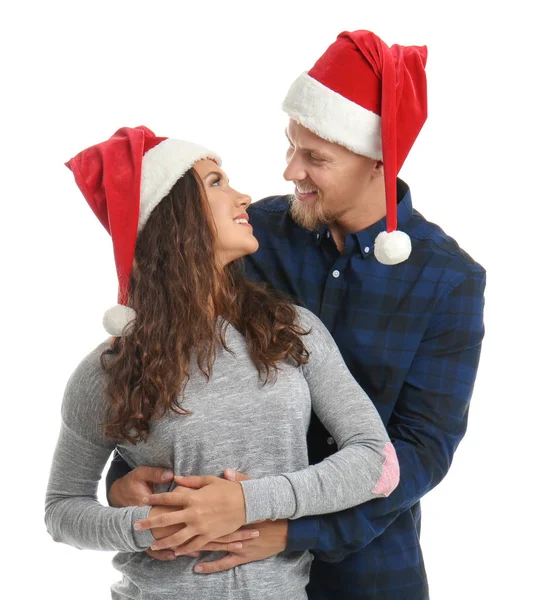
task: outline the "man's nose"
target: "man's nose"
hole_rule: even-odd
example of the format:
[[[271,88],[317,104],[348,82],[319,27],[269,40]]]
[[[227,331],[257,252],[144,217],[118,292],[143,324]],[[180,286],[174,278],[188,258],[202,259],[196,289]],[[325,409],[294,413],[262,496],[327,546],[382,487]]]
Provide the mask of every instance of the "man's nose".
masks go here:
[[[287,166],[283,174],[284,179],[288,181],[301,181],[307,178],[307,173],[302,161],[295,155],[293,155],[288,162]]]

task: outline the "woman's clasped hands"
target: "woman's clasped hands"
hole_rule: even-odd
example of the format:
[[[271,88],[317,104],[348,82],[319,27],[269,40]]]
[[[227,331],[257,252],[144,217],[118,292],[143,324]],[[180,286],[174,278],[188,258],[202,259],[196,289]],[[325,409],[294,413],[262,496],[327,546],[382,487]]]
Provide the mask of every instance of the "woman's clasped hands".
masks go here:
[[[153,505],[148,518],[136,522],[134,526],[137,530],[150,529],[156,541],[151,547],[152,551],[174,548],[176,555],[186,555],[202,550],[218,549],[209,543],[233,542],[251,537],[252,531],[244,530],[237,532],[246,523],[245,501],[242,488],[238,482],[230,481],[213,476],[187,476],[174,478],[177,487],[170,492],[150,495],[143,498],[143,504]]]

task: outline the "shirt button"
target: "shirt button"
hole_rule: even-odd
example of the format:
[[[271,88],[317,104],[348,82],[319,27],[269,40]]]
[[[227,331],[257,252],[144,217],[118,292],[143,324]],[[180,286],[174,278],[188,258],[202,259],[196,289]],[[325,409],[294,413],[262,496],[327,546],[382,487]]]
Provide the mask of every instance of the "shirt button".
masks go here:
[[[320,238],[320,234],[318,232],[316,235],[317,240],[318,239]]]
[[[328,437],[327,440],[327,444],[332,445],[336,442],[335,441],[333,437]]]
[[[367,245],[364,249],[364,251],[366,254],[369,253],[370,249]]]
[[[328,238],[330,238],[331,234],[330,231],[327,231],[326,236]]]
[[[340,272],[338,270],[334,270],[332,274],[334,278],[338,278],[340,276]]]

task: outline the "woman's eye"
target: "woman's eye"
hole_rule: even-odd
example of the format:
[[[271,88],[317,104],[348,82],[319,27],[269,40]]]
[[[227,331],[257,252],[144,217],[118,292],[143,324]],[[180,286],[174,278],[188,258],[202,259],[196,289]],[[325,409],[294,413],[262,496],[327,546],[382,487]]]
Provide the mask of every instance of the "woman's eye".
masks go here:
[[[310,159],[315,162],[319,162],[318,163],[324,162],[324,159],[317,157],[313,155],[310,155]]]
[[[222,179],[218,178],[217,179],[213,181],[212,186],[218,186],[220,184],[221,180]]]

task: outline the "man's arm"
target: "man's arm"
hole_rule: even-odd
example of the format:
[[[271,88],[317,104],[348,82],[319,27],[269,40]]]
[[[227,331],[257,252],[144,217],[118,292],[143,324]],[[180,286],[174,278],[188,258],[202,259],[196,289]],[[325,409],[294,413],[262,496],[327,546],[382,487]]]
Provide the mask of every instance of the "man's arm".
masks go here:
[[[113,483],[132,471],[132,469],[124,460],[117,450],[115,449],[109,470],[106,476],[106,494],[109,505],[114,506],[118,504],[113,504],[110,495],[111,490]]]
[[[173,470],[160,467],[140,466],[133,470],[124,460],[116,449],[106,479],[106,484],[107,498],[110,506],[119,507],[138,505],[143,505],[143,498],[153,493],[153,484],[158,483],[166,483],[171,482],[173,478]]]
[[[378,536],[403,512],[409,509],[442,480],[450,467],[454,453],[466,430],[469,404],[478,366],[481,344],[484,333],[483,318],[485,276],[482,272],[473,274],[454,287],[440,301],[414,359],[389,423],[388,432],[397,454],[400,466],[401,479],[397,488],[388,498],[378,499],[348,510],[321,517],[309,517],[289,522],[287,551],[312,549],[323,561],[342,561],[346,556],[365,547]]]

